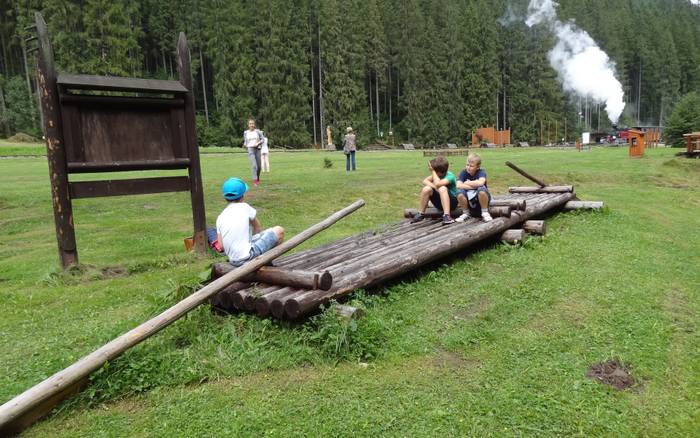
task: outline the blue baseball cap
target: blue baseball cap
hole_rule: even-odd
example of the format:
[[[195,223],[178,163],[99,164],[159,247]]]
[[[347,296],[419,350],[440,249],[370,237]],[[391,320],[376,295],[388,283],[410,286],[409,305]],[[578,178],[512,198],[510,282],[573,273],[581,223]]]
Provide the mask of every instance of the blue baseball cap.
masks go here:
[[[247,184],[240,179],[232,177],[228,179],[223,183],[222,188],[222,193],[224,198],[231,201],[240,199],[243,195],[247,192],[248,188]]]

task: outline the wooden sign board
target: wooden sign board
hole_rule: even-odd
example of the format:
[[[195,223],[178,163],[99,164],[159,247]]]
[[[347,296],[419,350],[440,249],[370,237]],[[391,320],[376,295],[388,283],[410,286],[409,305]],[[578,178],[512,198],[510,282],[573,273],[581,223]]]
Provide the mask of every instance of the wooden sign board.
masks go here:
[[[189,51],[184,33],[180,34],[177,48],[179,81],[108,77],[87,75],[57,74],[54,69],[53,53],[46,24],[41,14],[36,12],[35,19],[39,42],[39,57],[37,65],[37,76],[46,142],[59,253],[64,268],[78,263],[72,209],[72,199],[181,191],[190,191],[194,226],[194,247],[201,252],[206,251],[206,227],[201,174],[196,136]],[[148,178],[71,182],[68,175],[76,173],[99,173],[166,169],[183,169],[188,175]]]

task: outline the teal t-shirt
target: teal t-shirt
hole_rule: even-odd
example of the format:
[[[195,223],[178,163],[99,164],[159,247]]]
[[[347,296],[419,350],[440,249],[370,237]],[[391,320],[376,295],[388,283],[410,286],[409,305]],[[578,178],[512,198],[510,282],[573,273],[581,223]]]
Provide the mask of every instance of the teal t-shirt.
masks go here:
[[[455,176],[449,171],[447,171],[445,177],[442,179],[446,179],[450,182],[449,183],[447,187],[450,195],[451,196],[456,198],[458,194]]]

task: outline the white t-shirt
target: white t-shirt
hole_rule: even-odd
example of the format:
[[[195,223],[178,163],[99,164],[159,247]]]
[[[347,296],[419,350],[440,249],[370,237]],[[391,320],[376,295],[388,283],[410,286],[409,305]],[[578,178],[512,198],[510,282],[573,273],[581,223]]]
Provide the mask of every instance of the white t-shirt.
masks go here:
[[[244,202],[232,202],[226,207],[218,217],[216,221],[216,225],[217,233],[221,236],[223,249],[230,261],[237,261],[249,257],[251,246],[251,226],[250,222],[256,217],[256,210],[248,204]]]
[[[261,153],[264,154],[268,154],[269,152],[268,140],[267,137],[263,137],[263,141],[261,149]]]
[[[245,146],[248,148],[253,148],[257,147],[256,143],[260,140],[260,138],[257,130],[249,131],[251,130],[246,130],[245,132],[244,130]]]

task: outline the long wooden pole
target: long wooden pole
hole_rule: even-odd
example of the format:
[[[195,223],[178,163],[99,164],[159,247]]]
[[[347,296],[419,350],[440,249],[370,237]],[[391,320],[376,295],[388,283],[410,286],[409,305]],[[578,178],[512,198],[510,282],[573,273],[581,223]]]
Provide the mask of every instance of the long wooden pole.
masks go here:
[[[364,205],[364,200],[359,200],[337,212],[287,241],[238,268],[219,278],[155,317],[124,334],[86,356],[67,368],[57,373],[0,406],[0,437],[20,431],[39,418],[33,410],[41,405],[42,413],[47,413],[65,397],[54,398],[50,407],[43,403],[59,394],[69,395],[71,387],[79,384],[91,373],[102,367],[105,363],[115,358],[128,349],[150,337],[169,325],[222,289],[263,266],[355,211]],[[29,421],[22,421],[26,417]]]
[[[531,175],[525,171],[509,161],[506,161],[505,164],[512,169],[521,175],[532,181],[536,183],[541,187],[543,187],[547,185],[546,183],[539,179]]]

